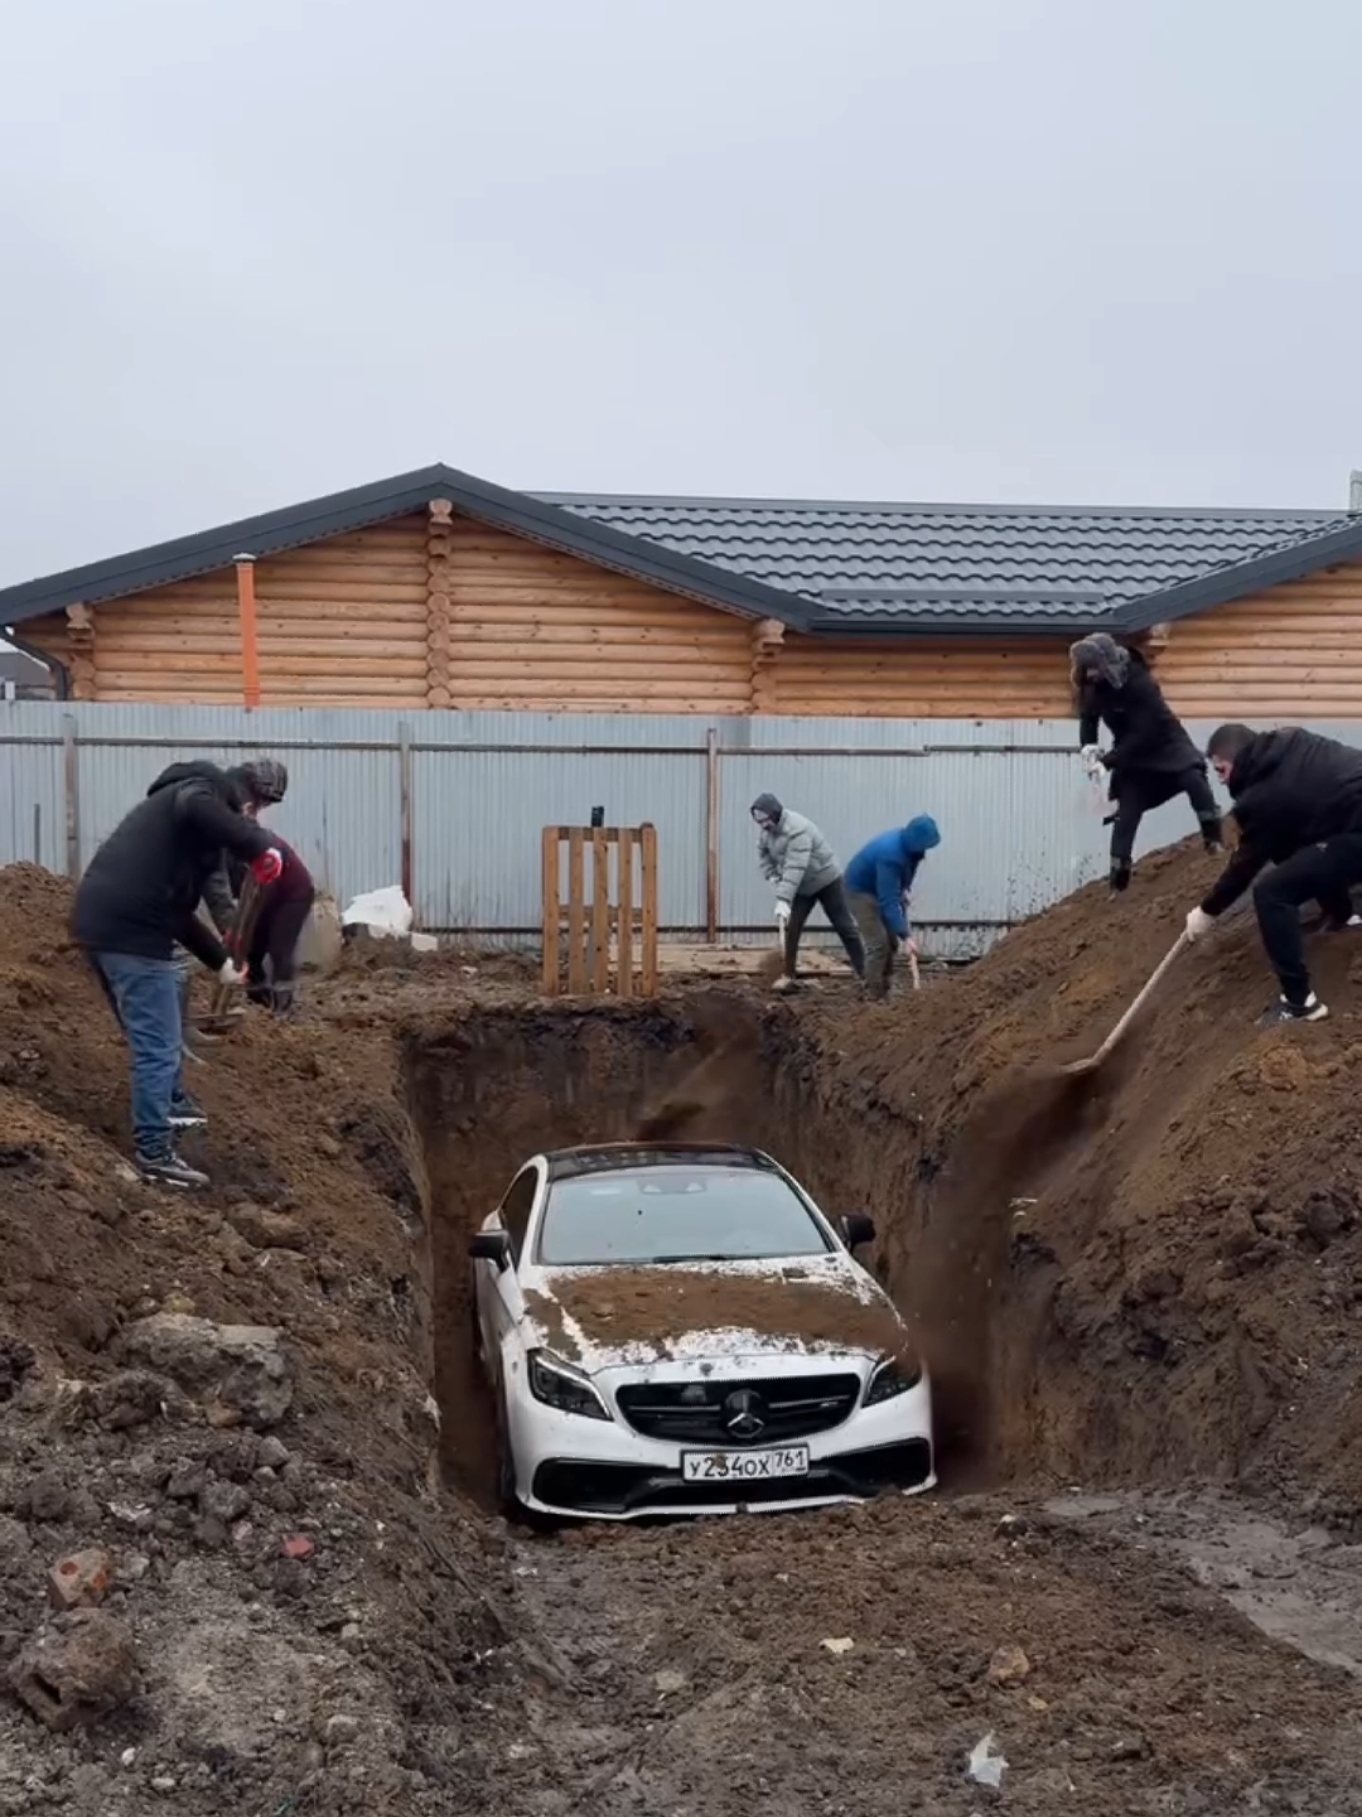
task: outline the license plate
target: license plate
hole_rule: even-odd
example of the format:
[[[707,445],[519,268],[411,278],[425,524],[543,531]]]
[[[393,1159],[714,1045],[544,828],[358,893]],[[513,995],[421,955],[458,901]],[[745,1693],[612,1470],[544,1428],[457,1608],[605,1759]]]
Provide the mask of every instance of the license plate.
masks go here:
[[[735,1484],[806,1475],[809,1469],[809,1454],[807,1445],[754,1451],[689,1451],[682,1454],[682,1480],[689,1482],[731,1482]]]

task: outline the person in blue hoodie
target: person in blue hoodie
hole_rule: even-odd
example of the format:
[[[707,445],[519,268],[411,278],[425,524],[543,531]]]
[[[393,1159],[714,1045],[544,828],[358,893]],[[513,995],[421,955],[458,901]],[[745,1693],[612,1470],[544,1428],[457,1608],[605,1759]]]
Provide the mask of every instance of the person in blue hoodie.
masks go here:
[[[907,913],[907,899],[924,854],[940,844],[941,834],[930,816],[917,816],[904,827],[882,833],[859,850],[846,867],[845,880],[850,908],[862,935],[866,951],[864,977],[866,996],[881,1000],[888,995],[894,958],[900,946],[916,954]]]

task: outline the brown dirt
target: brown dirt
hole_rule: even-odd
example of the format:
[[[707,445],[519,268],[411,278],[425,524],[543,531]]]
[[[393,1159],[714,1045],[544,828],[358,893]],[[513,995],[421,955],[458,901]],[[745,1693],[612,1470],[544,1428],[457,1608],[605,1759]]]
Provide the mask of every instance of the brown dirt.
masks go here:
[[[888,1311],[838,1289],[799,1279],[793,1267],[784,1282],[670,1267],[614,1271],[607,1277],[564,1279],[555,1290],[562,1308],[592,1342],[605,1345],[638,1343],[654,1346],[659,1356],[667,1356],[671,1339],[698,1329],[750,1331],[775,1336],[788,1334],[815,1346],[855,1346],[896,1355],[901,1341],[901,1327]]]
[[[965,1754],[991,1728],[1009,1760],[1004,1805],[1040,1817],[1362,1811],[1355,1644],[1337,1670],[1260,1634],[1188,1560],[1174,1506],[1156,1535],[1120,1511],[1100,1531],[1046,1509],[1056,1481],[1125,1486],[1212,1479],[1314,1515],[1341,1582],[1362,1520],[1356,1321],[1362,1302],[1362,1183],[1352,1078],[1362,1050],[1350,936],[1312,941],[1331,1024],[1264,1035],[1252,1023],[1272,991],[1249,932],[1224,931],[1182,964],[1130,1047],[1082,1089],[1010,1081],[1094,1046],[1165,949],[1207,866],[1184,851],[1145,862],[1125,903],[1087,891],[1015,934],[969,974],[882,1008],[811,993],[780,1003],[742,984],[606,1011],[533,1003],[523,965],[442,955],[410,967],[353,954],[288,1027],[254,1014],[192,1076],[213,1124],[186,1144],[218,1184],[189,1202],[150,1193],[126,1171],[127,1060],[95,985],[62,938],[68,887],[26,866],[0,876],[0,1664],[38,1625],[45,1573],[60,1554],[102,1544],[115,1565],[108,1609],[133,1632],[145,1681],[129,1704],[91,1729],[53,1737],[12,1701],[0,1700],[0,1812],[142,1810],[498,1812],[511,1817],[705,1810],[717,1817],[968,1815],[997,1800],[965,1779]],[[471,1363],[465,1242],[526,1156],[540,1146],[624,1138],[661,1115],[672,1133],[757,1142],[801,1176],[831,1214],[868,1210],[881,1228],[876,1271],[921,1328],[956,1442],[997,1486],[993,1496],[529,1541],[486,1513],[490,1426]],[[274,1438],[211,1425],[195,1397],[120,1367],[120,1334],[147,1312],[192,1309],[210,1319],[278,1326],[296,1379],[295,1405]],[[1218,1572],[1246,1554],[1233,1524],[1217,1541]]]

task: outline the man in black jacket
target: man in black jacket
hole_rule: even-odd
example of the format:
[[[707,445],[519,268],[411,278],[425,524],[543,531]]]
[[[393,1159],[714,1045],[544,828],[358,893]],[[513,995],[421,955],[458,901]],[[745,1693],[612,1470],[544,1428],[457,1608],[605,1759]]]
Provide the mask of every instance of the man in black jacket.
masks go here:
[[[1350,891],[1362,878],[1362,751],[1298,728],[1256,733],[1243,724],[1226,724],[1213,733],[1207,748],[1211,763],[1234,799],[1234,815],[1241,832],[1237,848],[1210,894],[1187,917],[1186,932],[1193,941],[1202,937],[1251,884],[1263,944],[1281,982],[1281,998],[1267,1018],[1272,1022],[1321,1021],[1329,1012],[1313,991],[1305,960],[1299,910],[1304,903],[1317,900],[1331,928],[1354,924]],[[1258,877],[1269,862],[1276,868]]]
[[[1207,850],[1221,850],[1221,821],[1202,757],[1164,697],[1142,654],[1118,644],[1106,633],[1096,633],[1070,646],[1071,678],[1078,704],[1082,756],[1093,774],[1110,771],[1109,798],[1115,803],[1110,850],[1110,884],[1113,891],[1125,891],[1130,881],[1134,843],[1143,815],[1184,793],[1196,814]],[[1111,750],[1103,754],[1096,744],[1099,720],[1105,723],[1114,738]]]
[[[78,887],[72,921],[73,936],[86,949],[109,996],[131,1048],[133,1112],[137,1164],[144,1178],[183,1188],[207,1184],[207,1176],[183,1163],[172,1142],[172,1106],[182,1089],[183,1029],[174,947],[178,941],[225,983],[244,982],[219,938],[196,914],[203,888],[224,847],[257,865],[262,879],[274,880],[281,866],[268,834],[243,815],[241,793],[225,772],[208,762],[171,765],[96,852]]]

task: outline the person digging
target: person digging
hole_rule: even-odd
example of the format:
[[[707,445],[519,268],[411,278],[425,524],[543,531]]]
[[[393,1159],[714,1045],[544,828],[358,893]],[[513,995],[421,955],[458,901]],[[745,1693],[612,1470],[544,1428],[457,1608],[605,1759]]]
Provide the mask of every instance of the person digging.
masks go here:
[[[282,863],[269,835],[242,812],[244,797],[225,771],[205,761],[171,765],[96,851],[77,888],[71,923],[72,938],[86,951],[131,1050],[133,1116],[136,1166],[145,1180],[180,1188],[206,1186],[209,1176],[183,1162],[174,1148],[174,1130],[206,1121],[196,1106],[189,1117],[182,1077],[184,1040],[176,945],[180,943],[225,984],[240,986],[246,980],[215,933],[196,913],[206,881],[224,848],[252,863],[261,882],[274,881]]]
[[[841,941],[851,965],[858,977],[864,974],[865,954],[862,939],[848,904],[840,866],[825,836],[811,820],[785,807],[775,795],[765,792],[752,803],[751,813],[759,829],[758,858],[764,878],[776,888],[775,918],[782,948],[783,971],[772,987],[778,994],[796,989],[798,952],[802,933],[815,904],[821,906]]]
[[[1183,793],[1196,814],[1207,851],[1223,851],[1221,820],[1202,756],[1167,702],[1142,653],[1121,645],[1104,632],[1074,642],[1070,649],[1071,679],[1078,709],[1081,755],[1091,775],[1109,772],[1108,797],[1116,806],[1106,823],[1112,826],[1109,880],[1113,893],[1125,891],[1131,879],[1134,843],[1144,815]],[[1109,729],[1114,743],[1105,754],[1097,745],[1099,721]]]
[[[864,941],[866,954],[864,976],[866,997],[876,1000],[887,998],[896,953],[901,948],[915,956],[919,951],[908,920],[907,907],[913,883],[925,853],[939,845],[942,837],[933,818],[919,815],[903,827],[882,834],[860,849],[848,865],[845,878],[851,910]]]
[[[1362,881],[1362,751],[1300,728],[1259,732],[1235,722],[1218,727],[1206,746],[1210,762],[1230,793],[1241,838],[1213,890],[1186,917],[1186,934],[1193,943],[1202,938],[1251,885],[1263,946],[1280,982],[1280,998],[1263,1016],[1264,1025],[1325,1019],[1330,1012],[1314,993],[1305,959],[1300,907],[1317,901],[1330,931],[1362,924],[1353,910],[1351,889]]]
[[[232,955],[246,966],[246,997],[280,1017],[291,1015],[295,1000],[298,944],[316,898],[312,876],[296,850],[272,830],[270,838],[282,861],[278,878],[260,891],[259,905],[245,952]],[[244,811],[253,818],[284,800],[289,785],[286,765],[274,759],[257,759],[228,772],[246,796]],[[247,867],[239,857],[227,852],[205,891],[205,899],[225,941],[232,937]]]

